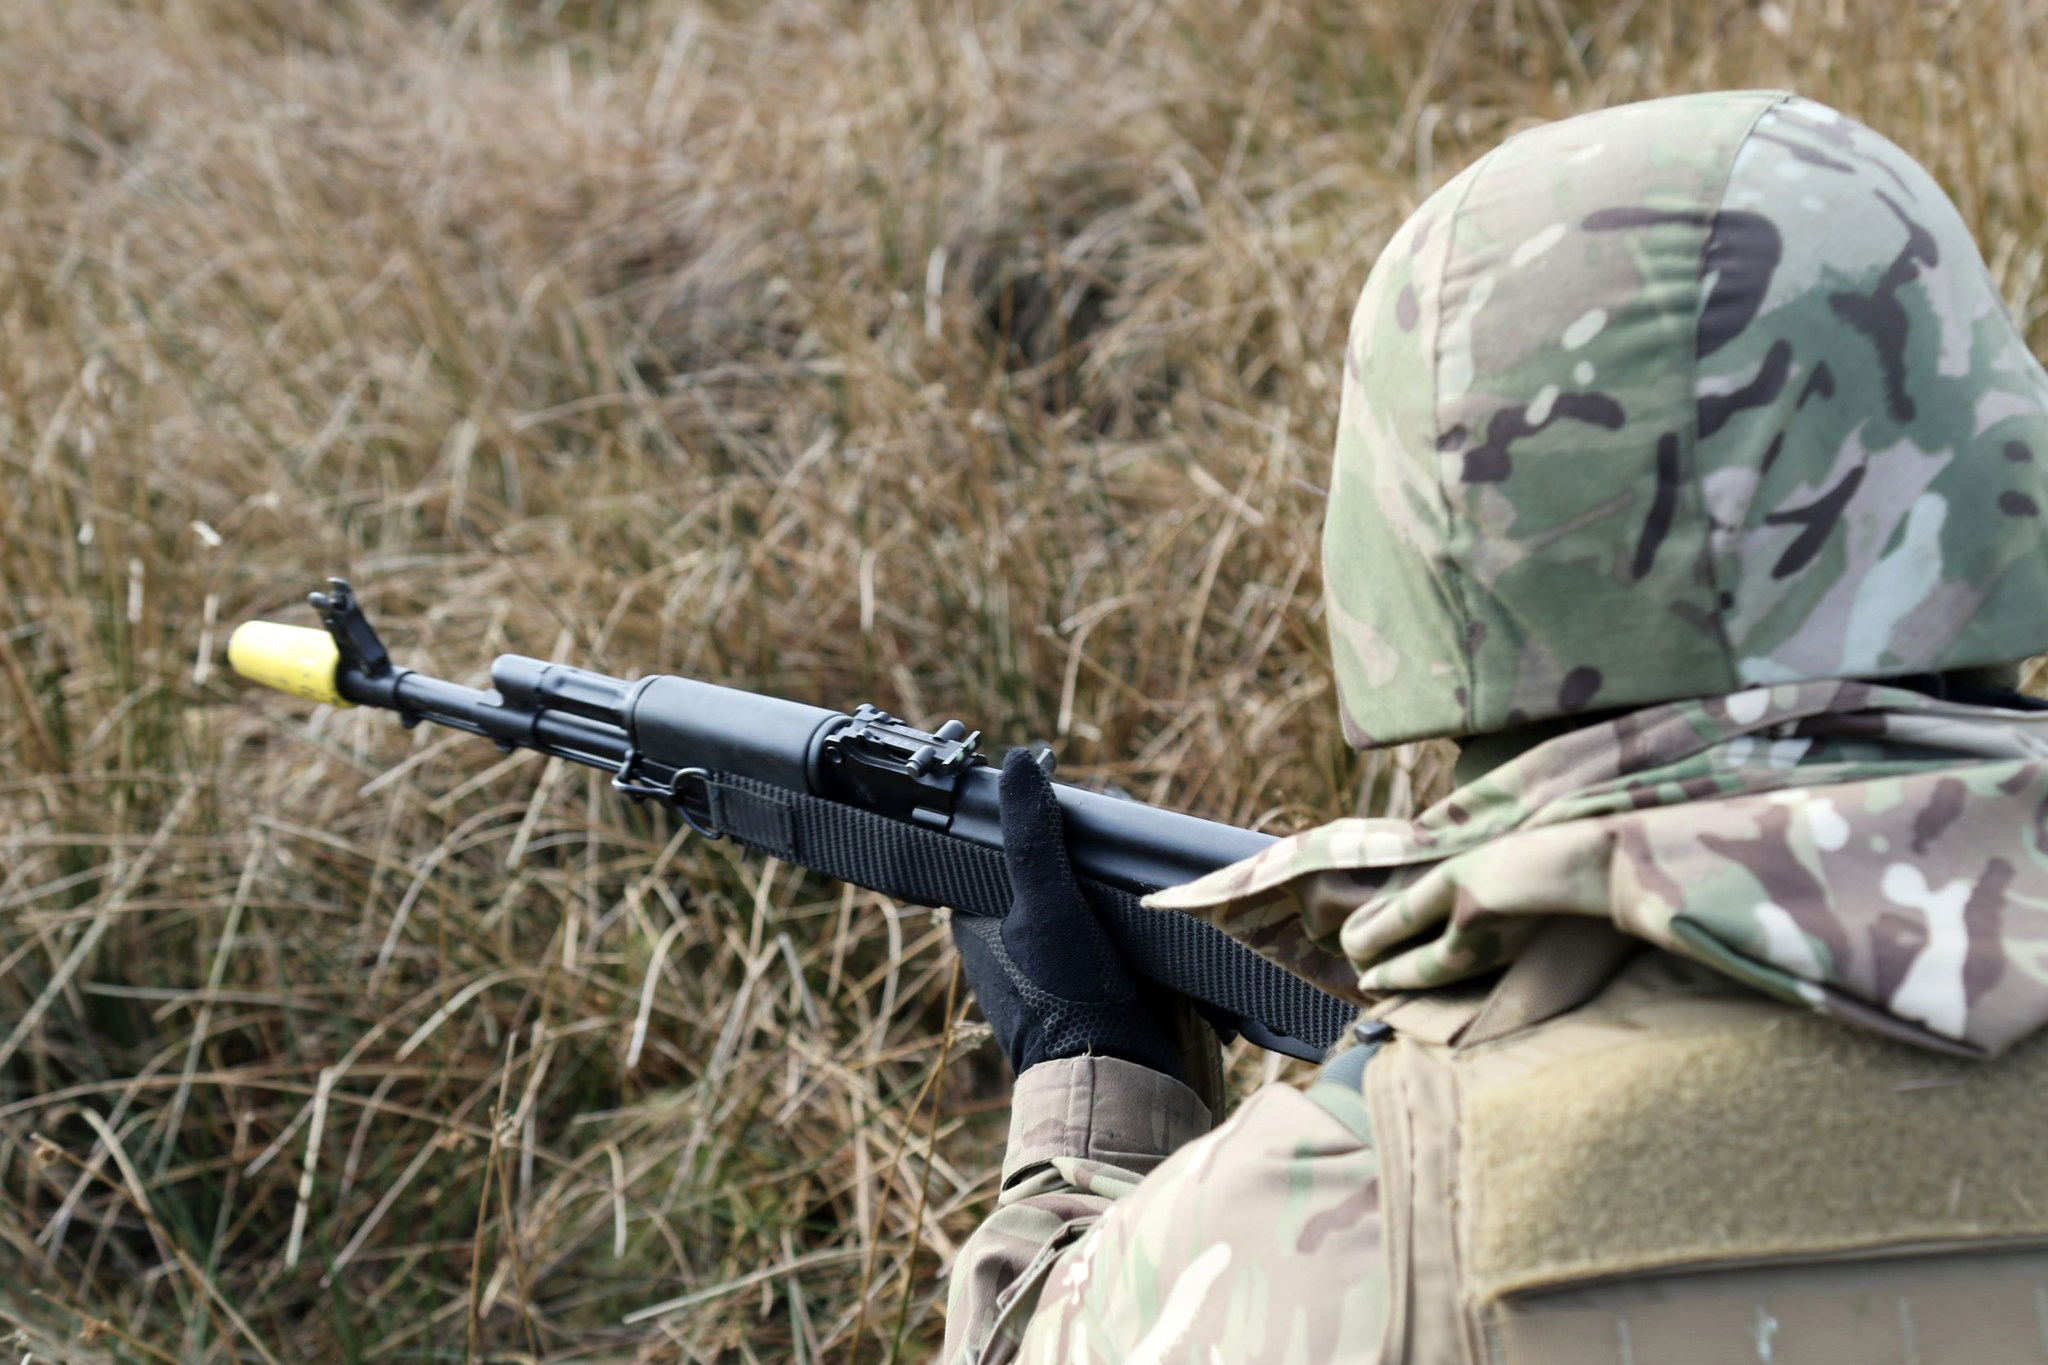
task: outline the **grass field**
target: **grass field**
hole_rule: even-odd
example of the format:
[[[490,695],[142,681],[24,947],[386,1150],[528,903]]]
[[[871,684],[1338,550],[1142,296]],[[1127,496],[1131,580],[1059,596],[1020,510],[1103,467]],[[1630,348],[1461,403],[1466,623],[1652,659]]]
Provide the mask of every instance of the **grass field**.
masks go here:
[[[1316,548],[1347,312],[1381,241],[1430,188],[1517,126],[1615,102],[1714,86],[1788,86],[1857,114],[1922,157],[1956,196],[2038,351],[2048,336],[2048,2],[1207,0],[697,4],[673,0],[76,0],[0,4],[0,1323],[35,1360],[919,1360],[937,1343],[947,1264],[992,1198],[1008,1077],[959,997],[942,918],[703,844],[660,813],[623,807],[592,774],[242,688],[223,670],[226,631],[252,614],[308,622],[301,595],[331,572],[353,578],[403,661],[474,684],[500,650],[707,678],[842,707],[866,699],[930,724],[956,713],[1003,743],[1049,739],[1075,774],[1230,821],[1286,829],[1355,809],[1402,812],[1443,780],[1440,748],[1358,757],[1341,744],[1321,645]],[[1242,1053],[1238,1083],[1275,1073]]]

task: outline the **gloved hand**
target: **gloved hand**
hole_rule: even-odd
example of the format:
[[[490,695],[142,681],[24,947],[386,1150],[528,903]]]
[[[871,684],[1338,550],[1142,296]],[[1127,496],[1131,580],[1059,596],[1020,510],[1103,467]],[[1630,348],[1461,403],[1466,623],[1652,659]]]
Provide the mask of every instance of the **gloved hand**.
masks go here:
[[[1004,761],[999,784],[1000,817],[1014,902],[1004,917],[954,915],[953,935],[975,996],[1017,1075],[1041,1061],[1092,1054],[1118,1057],[1186,1082],[1183,1054],[1172,1032],[1144,1004],[1138,986],[1088,904],[1067,858],[1062,819],[1050,779],[1026,750],[1012,748]]]

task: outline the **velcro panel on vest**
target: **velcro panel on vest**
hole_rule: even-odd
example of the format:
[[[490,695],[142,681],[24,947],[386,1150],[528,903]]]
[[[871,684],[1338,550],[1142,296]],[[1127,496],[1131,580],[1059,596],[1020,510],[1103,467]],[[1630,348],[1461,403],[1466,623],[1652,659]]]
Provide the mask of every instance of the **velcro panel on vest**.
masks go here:
[[[2048,1239],[2048,1040],[2040,1037],[1989,1063],[1940,1056],[1762,1001],[1654,1000],[1605,1014],[1599,1005],[1459,1057],[1462,1153],[1460,1175],[1467,1300],[1474,1308],[1519,1291],[1662,1270],[1898,1249]]]
[[[1496,1305],[1483,1330],[1486,1365],[1876,1365],[2031,1365],[2048,1358],[2048,1251],[2017,1254],[1910,1258],[1842,1264],[1806,1264],[1731,1272],[1657,1276],[1589,1289],[1512,1298]]]

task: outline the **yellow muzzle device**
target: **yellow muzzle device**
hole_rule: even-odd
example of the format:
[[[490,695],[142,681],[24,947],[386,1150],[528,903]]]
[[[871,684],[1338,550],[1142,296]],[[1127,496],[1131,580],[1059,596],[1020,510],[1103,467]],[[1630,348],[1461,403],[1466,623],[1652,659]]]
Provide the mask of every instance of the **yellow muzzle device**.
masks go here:
[[[235,628],[228,645],[228,660],[233,672],[250,681],[304,699],[335,706],[351,706],[337,691],[337,674],[340,663],[340,649],[328,630],[252,620]]]

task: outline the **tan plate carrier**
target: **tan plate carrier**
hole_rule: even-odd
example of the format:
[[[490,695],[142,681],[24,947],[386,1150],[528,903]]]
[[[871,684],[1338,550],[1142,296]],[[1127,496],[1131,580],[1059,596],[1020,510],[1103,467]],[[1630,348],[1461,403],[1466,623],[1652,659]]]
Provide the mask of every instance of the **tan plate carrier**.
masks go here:
[[[1392,1287],[1385,1361],[1400,1365],[2048,1365],[2048,1039],[2035,1039],[1992,1063],[1952,1058],[1907,1046],[1764,999],[1707,971],[1581,921],[1540,944],[1488,995],[1411,997],[1382,1011],[1397,1037],[1365,1070],[1365,1089],[1380,1150]]]

